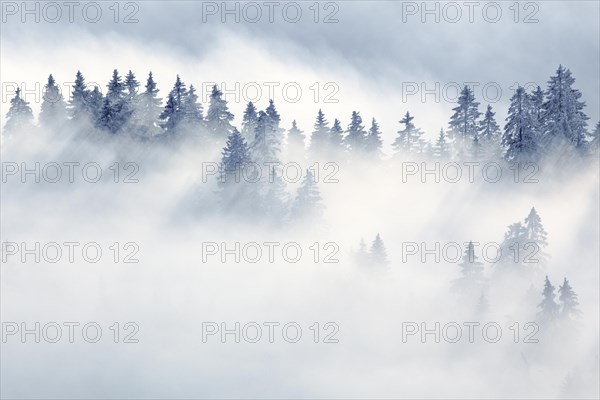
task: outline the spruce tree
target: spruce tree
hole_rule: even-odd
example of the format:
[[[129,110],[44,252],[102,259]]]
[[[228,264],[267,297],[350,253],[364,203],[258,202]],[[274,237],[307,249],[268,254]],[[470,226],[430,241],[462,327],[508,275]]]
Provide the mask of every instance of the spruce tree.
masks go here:
[[[446,136],[443,130],[444,129],[440,129],[440,133],[433,149],[433,156],[438,159],[444,160],[449,158],[450,154],[449,146],[446,140]]]
[[[559,307],[555,300],[555,288],[550,282],[547,275],[545,281],[544,288],[542,294],[542,300],[537,307],[541,309],[538,313],[538,317],[541,322],[546,324],[551,323],[555,321],[558,315],[558,311]]]
[[[280,121],[280,117],[275,107],[273,100],[270,100],[269,105],[265,111],[260,111],[256,128],[254,141],[251,146],[251,153],[254,161],[262,166],[266,163],[275,163],[279,162],[283,138],[283,129],[279,128]]]
[[[159,89],[157,89],[157,85],[153,78],[152,72],[149,72],[144,91],[138,95],[137,107],[134,113],[135,125],[140,135],[147,137],[153,137],[160,133],[158,125],[158,120],[161,113],[162,106],[161,108],[162,101],[158,96]]]
[[[6,117],[6,123],[4,127],[4,134],[10,135],[19,131],[25,131],[33,127],[33,114],[28,102],[25,101],[21,96],[21,91],[18,87],[15,92],[15,97],[10,102],[10,107]]]
[[[107,85],[107,93],[104,99],[98,120],[96,121],[96,125],[100,128],[114,134],[119,132],[128,121],[131,113],[125,92],[125,86],[116,69],[113,72],[112,78]]]
[[[64,124],[67,120],[66,104],[60,91],[60,89],[56,84],[55,80],[51,74],[50,74],[45,88],[39,116],[39,121],[41,126],[49,128],[56,128]]]
[[[183,119],[184,113],[184,102],[187,96],[187,89],[185,84],[181,79],[179,75],[177,75],[175,84],[174,84],[173,88],[168,95],[165,107],[159,117],[163,121],[162,126],[166,131],[166,133],[170,136],[177,133],[177,128]]]
[[[512,97],[502,139],[502,143],[506,149],[505,158],[508,160],[514,160],[519,162],[536,160],[539,153],[539,145],[534,123],[531,113],[531,105],[529,101],[529,97],[526,93],[523,87],[519,86]]]
[[[424,141],[422,138],[423,133],[420,129],[416,128],[412,121],[415,118],[407,111],[403,119],[398,122],[404,125],[403,129],[397,132],[398,135],[392,145],[392,146],[396,153],[401,152],[419,154],[424,152]]]
[[[453,108],[454,114],[450,117],[448,133],[452,141],[456,151],[460,154],[464,152],[471,142],[478,130],[479,126],[478,120],[481,114],[478,110],[479,103],[475,101],[473,91],[466,85],[461,92],[457,102],[457,106]]]
[[[384,243],[381,238],[379,233],[378,233],[371,246],[369,254],[369,261],[373,264],[378,267],[386,267],[389,263],[387,259],[387,254]]]
[[[91,117],[87,96],[88,91],[85,83],[85,79],[83,75],[80,71],[77,71],[72,93],[67,109],[73,122],[78,122],[91,121],[95,123],[96,119]]]
[[[332,151],[336,151],[340,152],[344,150],[343,135],[343,129],[340,121],[336,118],[330,130],[329,137],[329,146]]]
[[[195,89],[193,85],[190,85],[189,89],[186,94],[183,100],[182,122],[185,126],[186,129],[196,132],[204,127],[204,123],[203,108],[202,104],[198,102],[198,96]]]
[[[581,312],[578,308],[578,296],[573,290],[568,281],[566,277],[564,279],[563,285],[559,287],[559,299],[561,303],[561,309],[560,314],[563,318],[570,319],[574,319],[580,316]]]
[[[544,137],[544,143],[551,146],[564,141],[579,149],[583,146],[586,133],[587,120],[588,118],[583,111],[585,103],[579,99],[582,97],[580,91],[572,87],[575,81],[570,70],[560,65],[557,70],[555,75],[550,78],[548,89],[546,91],[546,100],[543,105]]]
[[[328,146],[330,129],[328,126],[328,122],[326,119],[324,114],[321,109],[319,109],[314,126],[314,129],[311,135],[309,150],[310,157],[314,159],[318,159],[322,157],[328,153]]]
[[[362,124],[362,119],[358,111],[352,111],[351,121],[346,131],[347,135],[344,140],[346,146],[350,152],[355,153],[360,153],[364,151],[367,133],[366,133]]]
[[[373,117],[372,123],[367,136],[365,143],[365,150],[366,154],[375,159],[379,159],[383,156],[382,149],[382,144],[381,133],[379,130],[379,126]]]
[[[483,156],[487,159],[497,159],[501,157],[502,150],[501,143],[502,136],[500,128],[495,119],[495,112],[492,111],[492,106],[488,105],[485,113],[479,127],[479,133],[478,138],[483,148]]]
[[[217,85],[213,85],[206,117],[206,127],[209,133],[213,135],[218,141],[221,138],[225,138],[232,132],[233,128],[230,122],[235,118],[229,110],[227,105],[227,101],[222,98],[223,94],[218,88]]]
[[[305,157],[305,136],[302,131],[297,126],[296,120],[292,120],[292,127],[289,129],[287,137],[287,159],[291,161],[295,161],[297,162],[303,160]]]
[[[258,118],[257,110],[253,102],[249,102],[247,105],[243,115],[242,122],[242,135],[248,144],[253,142],[256,129]]]

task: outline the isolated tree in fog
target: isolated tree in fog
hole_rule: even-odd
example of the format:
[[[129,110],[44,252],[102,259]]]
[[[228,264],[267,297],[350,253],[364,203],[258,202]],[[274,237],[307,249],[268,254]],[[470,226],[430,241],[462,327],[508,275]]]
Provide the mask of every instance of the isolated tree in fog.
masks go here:
[[[557,70],[555,75],[550,78],[546,92],[546,100],[543,105],[544,137],[544,145],[555,145],[563,141],[567,142],[576,148],[581,148],[584,143],[588,118],[583,111],[585,103],[580,101],[581,95],[580,91],[572,87],[575,81],[569,69],[567,69],[560,65]]]
[[[377,266],[388,266],[387,254],[384,243],[381,238],[379,232],[375,238],[371,246],[369,254],[369,261]]]
[[[523,87],[519,86],[512,97],[510,105],[502,139],[502,143],[506,148],[505,158],[508,160],[525,161],[536,160],[538,153],[538,138],[536,133],[535,124],[532,118],[530,101],[528,96]]]
[[[558,311],[559,307],[555,300],[555,288],[550,282],[547,275],[545,281],[544,288],[542,294],[542,300],[537,307],[541,309],[538,313],[538,317],[542,323],[548,323],[554,321],[558,315]]]
[[[454,145],[456,150],[460,154],[468,146],[478,131],[479,127],[478,120],[481,114],[478,110],[479,103],[475,101],[473,91],[466,85],[462,90],[457,102],[457,106],[453,110],[454,114],[450,117],[448,134]]]
[[[359,247],[355,255],[355,261],[358,266],[362,267],[366,267],[368,266],[369,258],[369,254],[364,238],[361,238],[359,245]]]
[[[28,102],[25,101],[21,96],[21,91],[18,87],[15,92],[15,97],[10,102],[10,107],[6,117],[7,121],[4,128],[4,132],[7,134],[11,134],[21,129],[28,129],[33,127],[33,114]]]
[[[39,116],[39,121],[41,126],[53,128],[61,125],[67,121],[67,117],[66,104],[60,91],[60,89],[56,84],[55,80],[51,74],[50,74],[45,88]]]
[[[462,275],[467,278],[474,281],[481,281],[483,278],[483,264],[478,261],[478,258],[475,254],[474,245],[471,240],[467,245],[460,264],[459,265]]]
[[[397,132],[398,134],[395,140],[392,144],[392,146],[395,152],[403,152],[419,154],[423,152],[425,143],[422,138],[423,132],[413,124],[414,117],[407,111],[403,118],[398,122],[404,126],[401,130]]]
[[[561,303],[561,309],[560,313],[563,318],[572,319],[576,318],[581,315],[581,311],[578,308],[578,297],[571,287],[567,278],[564,278],[563,286],[559,286],[559,299]]]
[[[229,110],[227,105],[227,101],[222,98],[223,94],[218,88],[217,85],[213,85],[206,117],[206,127],[209,133],[213,134],[217,138],[227,137],[232,132],[233,128],[230,122],[233,120],[234,116]]]
[[[249,102],[247,105],[242,118],[242,135],[246,141],[249,145],[254,139],[258,118],[257,110],[253,102]]]
[[[310,170],[306,170],[306,174],[297,191],[297,193],[292,210],[292,217],[297,220],[316,219],[321,216],[323,207],[321,203],[321,196],[313,175]]]
[[[358,111],[352,111],[351,121],[346,131],[347,134],[344,140],[345,144],[350,151],[355,153],[357,152],[361,152],[364,150],[366,137],[367,133],[366,133],[362,124],[362,119]]]
[[[371,126],[368,132],[365,143],[365,152],[372,157],[379,159],[383,156],[382,149],[382,144],[381,133],[379,129],[379,126],[373,117]]]

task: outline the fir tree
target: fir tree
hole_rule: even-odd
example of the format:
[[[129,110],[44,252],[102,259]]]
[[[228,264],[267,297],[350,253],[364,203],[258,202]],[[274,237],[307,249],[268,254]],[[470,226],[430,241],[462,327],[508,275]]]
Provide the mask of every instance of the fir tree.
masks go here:
[[[321,217],[323,207],[321,203],[321,196],[313,175],[308,169],[305,176],[298,189],[292,210],[292,216],[295,220],[308,221],[318,219]]]
[[[86,92],[86,102],[89,114],[92,121],[97,121],[99,118],[103,103],[104,98],[98,87],[99,86],[94,86],[94,90]]]
[[[187,89],[185,84],[181,79],[178,74],[173,88],[168,95],[166,104],[164,109],[160,115],[159,118],[163,121],[162,126],[169,135],[175,134],[179,125],[183,119],[184,111],[184,101],[187,96]]]
[[[158,119],[162,109],[161,105],[162,101],[158,96],[159,90],[153,78],[152,72],[149,72],[144,91],[138,97],[137,106],[134,113],[135,125],[140,134],[148,137],[152,137],[160,133],[158,126]]]
[[[538,313],[538,317],[542,323],[552,323],[556,318],[558,314],[558,305],[555,301],[555,288],[550,282],[547,275],[545,281],[544,288],[542,294],[543,299],[537,307],[541,309]]]
[[[220,175],[219,184],[225,185],[232,182],[240,182],[243,170],[251,161],[247,145],[243,137],[235,127],[227,140],[226,146],[223,150],[220,167]]]
[[[386,267],[389,263],[387,259],[387,253],[383,242],[381,238],[379,232],[376,237],[371,246],[369,254],[369,261],[376,266],[381,267]]]
[[[529,97],[523,88],[519,86],[512,97],[502,139],[502,143],[506,149],[505,157],[507,160],[526,161],[535,160],[538,154],[538,138],[536,137],[535,124],[532,119]]]
[[[138,88],[140,84],[137,80],[134,74],[130,69],[128,73],[125,78],[125,87],[127,91],[127,97],[128,101],[133,102],[135,102],[138,92]]]
[[[206,127],[209,133],[211,133],[216,139],[227,137],[232,132],[233,128],[230,122],[233,120],[234,116],[229,110],[227,105],[227,101],[222,98],[223,93],[218,89],[217,85],[213,85],[212,91],[210,96],[209,105],[206,118]]]
[[[479,103],[475,101],[473,91],[466,85],[461,92],[459,97],[457,106],[453,108],[454,114],[451,116],[448,133],[453,142],[457,152],[462,153],[472,140],[477,132],[479,127],[478,120],[481,114],[478,110]]]
[[[309,151],[310,156],[314,159],[317,159],[321,157],[325,154],[327,154],[330,130],[328,126],[328,122],[326,119],[324,114],[321,109],[319,109],[314,126],[314,129],[311,136]]]
[[[565,141],[576,148],[582,147],[585,138],[587,122],[588,118],[583,111],[585,103],[580,101],[581,95],[578,89],[571,88],[575,81],[569,70],[560,65],[557,70],[555,76],[550,77],[549,85],[546,94],[546,100],[543,105],[544,137],[544,143],[547,145],[554,145],[556,140]]]
[[[524,219],[525,233],[525,238],[530,241],[534,242],[541,247],[547,246],[547,233],[544,228],[541,222],[541,218],[533,206],[528,216]]]
[[[359,244],[359,247],[355,255],[355,263],[360,267],[367,267],[369,262],[369,253],[368,253],[366,244],[363,237],[361,240]]]
[[[72,93],[67,109],[72,120],[76,122],[91,121],[97,121],[91,118],[90,109],[88,102],[87,95],[88,92],[85,83],[85,79],[80,71],[77,71]]]
[[[412,121],[415,118],[407,111],[403,119],[398,121],[405,126],[402,130],[398,131],[398,135],[392,145],[393,149],[398,153],[399,152],[413,153],[418,154],[423,153],[424,149],[424,141],[422,138],[423,134],[420,129],[416,128]]]
[[[438,159],[446,159],[450,157],[450,152],[448,144],[446,140],[446,136],[443,130],[444,129],[440,129],[440,133],[433,149],[433,156]]]
[[[257,110],[253,102],[249,102],[247,105],[243,115],[242,122],[242,135],[245,139],[248,144],[253,142],[256,129],[258,118]]]
[[[478,258],[475,254],[474,247],[472,240],[467,245],[460,264],[461,272],[464,278],[472,282],[480,283],[483,279],[483,264],[478,261],[477,262]]]
[[[329,137],[329,146],[332,150],[336,150],[340,151],[344,149],[343,138],[343,129],[341,126],[341,122],[336,118],[330,130]]]
[[[48,81],[45,87],[43,99],[39,116],[39,121],[41,126],[53,128],[60,126],[67,121],[67,117],[66,104],[63,99],[60,89],[56,84],[55,80],[51,73],[48,78]]]
[[[345,144],[349,151],[355,153],[359,153],[364,150],[367,133],[366,133],[362,124],[362,119],[358,111],[352,111],[351,121],[346,131],[347,135],[345,138]]]
[[[305,136],[302,131],[297,126],[296,120],[292,120],[292,126],[288,132],[287,139],[287,146],[288,160],[299,161],[304,159],[305,153]]]
[[[10,107],[6,117],[6,123],[4,129],[4,134],[12,134],[18,131],[33,128],[33,114],[28,102],[25,101],[21,96],[21,91],[18,87],[15,92],[15,97],[10,102]]]
[[[264,111],[259,112],[259,116],[255,133],[255,138],[251,148],[252,158],[260,165],[267,163],[278,163],[280,155],[283,138],[283,129],[279,128],[280,121],[280,117],[275,108],[274,102],[270,99],[269,107]]]
[[[114,134],[120,131],[127,122],[131,114],[125,93],[125,86],[120,77],[117,70],[115,69],[112,77],[107,86],[108,90],[103,102],[99,117],[96,123],[98,127]]]
[[[502,153],[501,140],[502,137],[500,128],[495,119],[495,112],[492,111],[492,106],[488,105],[482,121],[480,122],[478,139],[483,148],[483,156],[487,159],[499,159]]]
[[[372,123],[367,136],[365,143],[365,152],[370,156],[376,159],[380,159],[383,155],[382,150],[382,144],[381,133],[379,130],[379,126],[373,117]]]
[[[578,297],[571,287],[567,278],[564,278],[563,286],[559,286],[559,299],[561,303],[561,309],[560,313],[563,318],[570,319],[574,319],[580,316],[581,312],[578,308]]]
[[[204,123],[203,108],[202,104],[198,102],[198,96],[195,89],[193,85],[190,85],[189,89],[186,94],[183,100],[182,122],[186,128],[193,131],[197,131],[203,127]]]

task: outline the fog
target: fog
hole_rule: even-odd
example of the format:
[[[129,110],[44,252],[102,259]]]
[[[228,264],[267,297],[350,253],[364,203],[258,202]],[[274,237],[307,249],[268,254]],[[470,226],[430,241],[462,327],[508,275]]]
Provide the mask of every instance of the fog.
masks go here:
[[[474,62],[449,62],[447,71],[432,53],[448,51],[440,45],[400,63],[397,39],[389,47],[379,40],[394,37],[388,2],[376,2],[360,31],[369,31],[361,58],[345,35],[357,35],[348,24],[365,12],[366,2],[340,3],[340,24],[323,43],[313,45],[328,28],[318,25],[301,36],[291,24],[204,25],[193,21],[194,6],[182,1],[168,8],[160,3],[141,2],[140,24],[58,24],[54,32],[45,24],[2,24],[2,151],[0,308],[2,325],[1,398],[599,398],[600,251],[599,168],[598,155],[573,156],[559,147],[529,166],[492,158],[443,160],[427,155],[393,154],[391,145],[407,108],[430,142],[447,126],[454,102],[403,100],[393,78],[406,69],[406,82],[500,82],[506,93],[493,107],[503,129],[513,82],[538,81],[543,88],[560,63],[570,67],[587,104],[589,133],[598,120],[598,61],[575,51],[598,52],[598,21],[589,21],[599,4],[540,2],[541,24],[520,28],[536,44],[550,29],[585,31],[579,47],[541,57],[526,53],[522,65],[515,49],[488,69]],[[200,90],[202,82],[298,82],[305,92],[298,104],[274,99],[286,133],[294,119],[309,139],[318,109],[322,108],[330,124],[338,117],[345,131],[352,110],[360,110],[367,131],[374,116],[380,122],[383,142],[382,159],[331,154],[298,159],[290,155],[289,142],[283,141],[280,158],[291,174],[283,177],[291,211],[307,169],[313,172],[323,208],[319,216],[275,218],[240,191],[230,209],[223,206],[216,167],[221,160],[225,138],[207,144],[199,139],[205,131],[188,131],[173,140],[140,140],[126,131],[114,135],[85,123],[4,131],[12,93],[5,84],[44,84],[51,72],[60,84],[73,81],[76,70],[82,70],[89,88],[99,84],[103,94],[114,67],[123,75],[131,68],[144,86],[147,72],[152,70],[164,103],[177,74]],[[534,206],[547,234],[547,246],[535,249],[533,265],[490,262],[495,248],[503,247],[507,226],[526,219]],[[577,295],[581,314],[547,323],[539,314],[546,275],[558,291],[566,277]],[[483,268],[480,282],[461,284],[461,258],[469,241],[476,242],[475,254]],[[485,24],[434,25],[430,37],[413,40],[428,43],[459,29],[460,37],[488,31]],[[314,102],[310,86],[334,81],[339,86],[338,103]],[[386,263],[360,254],[361,238],[370,250],[377,234],[385,244]],[[241,130],[245,99],[225,94],[235,127]],[[517,38],[504,21],[489,45],[498,50],[507,38]],[[30,94],[27,99],[37,117],[41,101]],[[49,50],[47,32],[65,41]],[[265,110],[269,99],[263,95],[256,105]],[[251,188],[263,184],[270,169],[262,167],[263,178]],[[157,40],[152,51],[143,44],[150,39]],[[179,17],[191,26],[168,23]],[[496,181],[490,178],[498,168],[503,175]],[[488,104],[476,94],[482,112]],[[191,40],[202,32],[207,41]],[[572,17],[556,21],[563,11]],[[208,100],[200,97],[206,115]],[[413,23],[416,33],[427,28]],[[293,175],[298,162],[302,176]],[[481,249],[492,244],[489,255]],[[85,334],[81,327],[94,324]]]

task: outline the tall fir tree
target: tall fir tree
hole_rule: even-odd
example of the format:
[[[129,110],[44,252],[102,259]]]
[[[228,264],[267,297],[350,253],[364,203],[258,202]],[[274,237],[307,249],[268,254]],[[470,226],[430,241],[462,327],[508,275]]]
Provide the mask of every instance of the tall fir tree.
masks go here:
[[[165,130],[168,136],[170,136],[177,133],[177,128],[183,119],[184,111],[184,102],[187,95],[187,88],[185,84],[181,79],[179,75],[177,75],[175,83],[172,90],[169,92],[166,104],[159,118],[163,121],[162,126]]]
[[[559,307],[555,300],[556,295],[555,292],[555,287],[551,283],[548,278],[546,275],[544,287],[542,294],[542,300],[537,307],[541,309],[538,313],[538,317],[541,322],[545,324],[549,324],[553,323],[556,319],[559,311]]]
[[[251,146],[251,152],[253,160],[261,166],[267,163],[276,163],[280,161],[280,156],[283,139],[283,129],[279,128],[280,121],[280,117],[275,107],[273,100],[270,100],[269,105],[265,111],[260,111],[257,124],[254,141]]]
[[[67,115],[66,104],[53,76],[50,74],[45,88],[39,116],[39,120],[40,126],[50,128],[57,128],[67,122]]]
[[[407,111],[403,119],[398,122],[404,126],[403,130],[397,131],[398,135],[392,145],[393,148],[396,153],[401,152],[419,154],[423,153],[425,149],[425,143],[422,137],[423,134],[421,130],[415,127],[413,123],[414,117]]]
[[[94,113],[91,113],[90,106],[88,99],[88,92],[84,77],[81,71],[77,71],[76,76],[71,95],[71,98],[68,104],[67,109],[72,121],[77,123],[88,122],[95,122]]]
[[[96,121],[96,125],[100,128],[114,134],[119,132],[128,121],[131,114],[131,110],[127,102],[127,97],[125,93],[125,86],[116,69],[113,72],[112,78],[107,85],[107,93],[104,99],[98,120]]]
[[[442,128],[437,139],[432,151],[432,155],[437,159],[444,160],[450,158],[450,149],[448,144],[446,140],[446,136],[444,132],[443,128]]]
[[[559,286],[559,298],[561,309],[560,313],[561,317],[571,320],[578,318],[581,314],[581,312],[578,308],[579,304],[577,294],[573,290],[569,282],[565,276],[563,283],[563,285]]]
[[[242,135],[245,139],[248,144],[253,142],[256,129],[258,118],[257,110],[253,102],[248,102],[242,118]]]
[[[15,92],[15,96],[11,100],[9,109],[6,116],[6,123],[4,127],[4,134],[11,135],[20,131],[26,131],[33,128],[33,114],[28,102],[25,101],[21,96],[21,91],[18,87]]]
[[[330,130],[329,135],[329,144],[332,151],[336,151],[341,152],[344,150],[343,135],[343,129],[340,121],[336,118]]]
[[[346,131],[347,135],[344,139],[344,142],[346,146],[351,153],[359,154],[363,152],[365,147],[365,143],[367,134],[362,123],[362,119],[359,112],[353,110],[351,118],[351,121]]]
[[[381,134],[378,123],[376,121],[373,117],[372,123],[367,136],[365,143],[365,153],[370,157],[374,159],[381,159],[383,155],[382,149],[383,143],[382,144]]]
[[[535,123],[532,118],[530,99],[523,87],[519,86],[512,97],[502,139],[502,144],[506,148],[505,159],[519,162],[536,160],[539,155],[539,142],[536,134]]]
[[[498,159],[501,157],[502,153],[501,139],[502,137],[500,128],[495,119],[495,112],[492,111],[492,106],[488,105],[484,114],[483,118],[480,123],[478,139],[483,148],[483,156],[487,159]]]
[[[158,124],[158,120],[162,109],[162,100],[158,96],[159,90],[151,72],[149,72],[144,91],[139,94],[136,108],[133,116],[138,133],[144,137],[150,138],[160,134],[160,129]]]
[[[383,242],[379,233],[378,232],[371,246],[369,253],[369,259],[370,263],[377,267],[387,267],[389,262],[387,258],[387,253]]]
[[[218,88],[217,85],[213,85],[206,117],[206,127],[209,133],[213,135],[219,142],[222,138],[226,138],[232,132],[233,128],[230,122],[234,119],[234,115],[228,110],[227,101],[222,98],[223,94]]]
[[[467,85],[462,89],[457,102],[457,106],[453,109],[454,113],[451,117],[449,123],[448,135],[453,144],[456,154],[463,154],[468,148],[478,131],[479,125],[478,121],[481,114],[478,110],[479,103],[475,101],[473,91]]]
[[[309,150],[309,154],[311,158],[315,159],[319,159],[327,154],[329,149],[328,150],[330,128],[324,114],[321,109],[319,109],[314,126],[314,129],[311,135]]]
[[[551,146],[558,145],[559,142],[566,142],[578,149],[582,150],[586,133],[586,129],[588,117],[583,111],[585,107],[585,103],[579,99],[582,97],[580,91],[572,87],[575,81],[570,70],[560,65],[557,70],[555,75],[550,78],[546,92],[546,100],[543,105],[544,138],[543,139],[546,146]]]
[[[189,89],[186,94],[183,100],[182,123],[187,130],[194,132],[195,137],[199,137],[199,133],[198,131],[204,127],[204,121],[203,108],[202,104],[198,102],[198,96],[193,85],[190,85]]]
[[[287,160],[292,161],[298,162],[304,160],[305,156],[305,136],[302,130],[299,129],[295,120],[292,121],[292,126],[289,130],[287,136]]]

